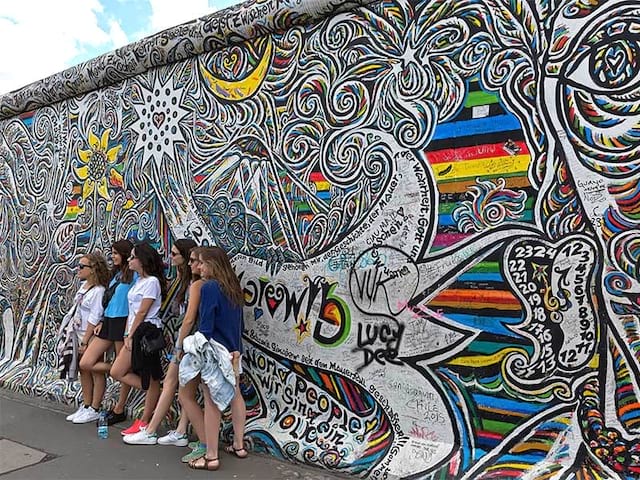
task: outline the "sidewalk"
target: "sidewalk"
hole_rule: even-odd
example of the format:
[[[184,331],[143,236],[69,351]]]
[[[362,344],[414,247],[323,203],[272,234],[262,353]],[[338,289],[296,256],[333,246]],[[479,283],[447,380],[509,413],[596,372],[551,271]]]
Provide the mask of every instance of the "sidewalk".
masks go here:
[[[111,426],[109,439],[98,440],[95,423],[76,425],[65,421],[65,416],[73,410],[60,405],[0,390],[0,476],[2,480],[25,479],[197,479],[242,480],[246,479],[267,480],[293,479],[306,480],[337,480],[344,477],[335,476],[320,470],[277,460],[271,457],[252,453],[247,459],[242,460],[221,452],[220,457],[221,463],[220,470],[215,472],[195,471],[180,462],[181,456],[188,453],[189,449],[170,446],[127,446],[121,440],[120,429]]]

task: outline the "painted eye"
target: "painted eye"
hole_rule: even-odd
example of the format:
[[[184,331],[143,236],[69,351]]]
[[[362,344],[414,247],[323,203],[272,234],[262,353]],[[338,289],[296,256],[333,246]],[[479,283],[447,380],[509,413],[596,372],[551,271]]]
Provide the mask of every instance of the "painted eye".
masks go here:
[[[609,43],[599,46],[591,56],[589,60],[593,74],[594,81],[601,87],[605,89],[612,89],[616,90],[629,88],[633,83],[637,83],[640,70],[640,43],[638,40],[624,39],[620,39]]]
[[[614,96],[618,96],[630,93],[640,87],[640,35],[636,34],[631,35],[625,32],[624,34],[607,38],[603,41],[596,43],[585,49],[566,73],[566,78],[577,88],[587,90],[593,93]]]

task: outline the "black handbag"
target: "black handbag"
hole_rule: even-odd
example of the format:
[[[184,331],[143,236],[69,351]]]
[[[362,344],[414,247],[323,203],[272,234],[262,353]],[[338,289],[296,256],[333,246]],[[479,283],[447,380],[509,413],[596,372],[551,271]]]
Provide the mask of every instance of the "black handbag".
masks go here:
[[[117,281],[110,286],[104,291],[102,299],[102,305],[104,309],[106,309],[112,297],[114,296],[116,289],[120,282],[118,281]]]

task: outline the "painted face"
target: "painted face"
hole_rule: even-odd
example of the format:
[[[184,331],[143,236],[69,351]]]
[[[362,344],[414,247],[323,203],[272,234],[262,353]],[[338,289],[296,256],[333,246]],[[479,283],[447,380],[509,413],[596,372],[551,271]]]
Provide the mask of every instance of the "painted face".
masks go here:
[[[638,178],[640,174],[640,40],[639,1],[599,0],[579,8],[564,8],[555,20],[542,83],[549,149],[557,171],[565,165],[578,201],[579,208],[564,208],[588,227],[592,228],[604,254],[604,263],[608,273],[603,278],[603,286],[608,298],[605,303],[610,318],[619,318],[611,324],[618,330],[621,339],[629,336],[620,326],[631,321],[625,315],[640,314],[640,304],[637,294],[640,289],[640,248]]]
[[[638,160],[640,156],[640,72],[639,3],[619,0],[599,0],[580,9],[566,7],[556,19],[544,73],[543,87],[549,126],[549,150],[566,163],[581,203],[583,219],[591,223],[603,245],[621,233],[635,228],[639,203],[637,197]],[[615,259],[616,264],[638,261],[634,259]],[[626,243],[620,250],[630,250]]]
[[[572,332],[573,337],[582,339],[571,349],[567,347],[572,340],[564,341],[561,354],[570,354],[595,364],[610,377],[603,383],[594,379],[587,384],[582,408],[587,418],[579,420],[586,425],[597,425],[598,438],[614,439],[621,458],[633,458],[625,452],[636,450],[640,444],[621,440],[623,435],[614,429],[617,423],[630,431],[634,413],[606,405],[628,385],[637,393],[637,374],[640,363],[633,353],[640,310],[640,233],[638,229],[640,158],[640,51],[640,2],[632,0],[598,0],[583,2],[574,0],[557,9],[549,36],[550,42],[540,84],[541,107],[547,145],[547,174],[540,193],[547,195],[554,216],[563,220],[548,223],[547,228],[551,236],[569,238],[564,228],[586,232],[590,240],[573,233],[572,251],[590,251],[590,259],[580,261],[581,268],[595,263],[596,254],[602,272],[592,280],[602,299],[597,312],[583,306],[579,290],[575,287],[568,298],[582,306],[573,316],[565,313],[560,327]],[[602,345],[610,350],[611,357],[595,354],[596,340],[605,331],[608,336]],[[609,462],[602,453],[610,447],[599,444],[592,452],[604,462]],[[578,270],[575,275],[562,272],[574,287],[583,274]],[[583,434],[586,439],[594,433],[595,429]],[[625,469],[631,464],[616,465]]]
[[[176,246],[174,245],[171,249],[170,254],[171,260],[171,264],[174,266],[179,266],[184,264],[185,260],[185,259],[180,252]]]
[[[200,260],[196,255],[192,254],[189,257],[188,263],[190,267],[192,274],[201,275],[202,275],[201,270],[201,264]]]

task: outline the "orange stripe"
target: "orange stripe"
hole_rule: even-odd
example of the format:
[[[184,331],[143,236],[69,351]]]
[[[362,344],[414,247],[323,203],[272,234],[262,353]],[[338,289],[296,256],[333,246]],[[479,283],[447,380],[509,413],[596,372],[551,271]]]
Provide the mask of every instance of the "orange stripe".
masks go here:
[[[618,409],[619,415],[623,415],[625,413],[630,410],[636,410],[640,409],[640,403],[636,402],[634,402]]]
[[[329,390],[329,391],[333,392],[333,387],[332,383],[330,379],[327,375],[323,373],[319,373],[320,376],[322,380],[325,385]]]
[[[481,302],[472,302],[466,301],[464,302],[456,301],[450,302],[431,302],[429,306],[443,308],[458,308],[463,307],[470,310],[491,309],[517,312],[521,311],[521,307],[517,305],[509,305],[497,303]]]

